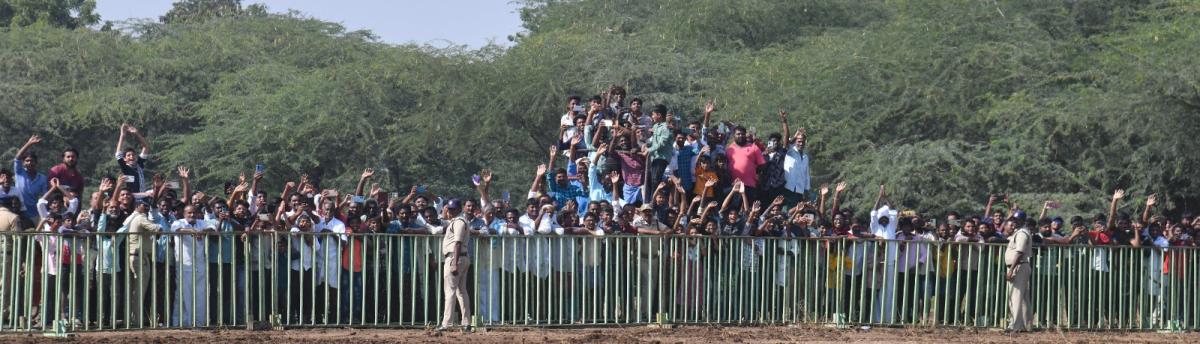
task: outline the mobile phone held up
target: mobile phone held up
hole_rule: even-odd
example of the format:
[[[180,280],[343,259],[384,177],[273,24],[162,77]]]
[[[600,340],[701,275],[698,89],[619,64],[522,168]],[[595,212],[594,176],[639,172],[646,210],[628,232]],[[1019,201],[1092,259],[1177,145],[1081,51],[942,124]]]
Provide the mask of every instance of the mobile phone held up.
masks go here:
[[[418,185],[416,189],[417,193],[425,193],[427,190],[426,186],[422,185]]]
[[[265,172],[265,166],[262,164],[260,163],[256,165],[255,170],[256,174],[261,174]]]
[[[481,177],[477,174],[476,174],[472,176],[472,182],[474,186],[479,186],[481,183]]]

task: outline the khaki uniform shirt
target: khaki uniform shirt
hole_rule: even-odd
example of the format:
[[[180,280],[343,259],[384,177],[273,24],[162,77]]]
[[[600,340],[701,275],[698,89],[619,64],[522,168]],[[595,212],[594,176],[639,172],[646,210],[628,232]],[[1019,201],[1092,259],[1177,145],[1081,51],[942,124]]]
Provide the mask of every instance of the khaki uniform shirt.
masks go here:
[[[4,207],[0,207],[0,235],[9,234],[5,232],[19,232],[21,229],[18,215]],[[8,237],[0,236],[0,253],[8,253],[9,249]]]
[[[463,249],[460,251],[464,256],[467,251],[466,246],[469,234],[469,227],[468,222],[464,217],[460,216],[451,220],[449,224],[446,227],[442,242],[442,254],[445,255],[453,253],[456,245],[460,244],[464,245]]]
[[[151,221],[147,215],[135,211],[126,219],[125,224],[127,230],[130,234],[127,239],[129,252],[131,256],[137,255],[141,252],[145,252],[148,254],[154,254],[154,238],[141,234],[148,232],[162,232],[161,226]],[[150,257],[145,258],[150,259]]]
[[[1016,231],[1010,239],[1005,254],[1005,265],[1010,266],[1024,263],[1028,263],[1031,252],[1033,242],[1028,228],[1022,227]],[[1018,262],[1018,256],[1022,259]]]

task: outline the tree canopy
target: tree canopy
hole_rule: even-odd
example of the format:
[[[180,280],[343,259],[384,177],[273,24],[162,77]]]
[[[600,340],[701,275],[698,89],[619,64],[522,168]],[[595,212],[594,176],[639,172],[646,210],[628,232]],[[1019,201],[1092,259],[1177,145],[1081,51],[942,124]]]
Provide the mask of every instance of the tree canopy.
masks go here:
[[[121,31],[81,29],[98,22],[90,0],[0,0],[0,77],[0,145],[10,156],[31,133],[48,137],[40,147],[44,167],[57,160],[58,148],[75,147],[82,152],[80,167],[92,178],[115,172],[111,154],[122,121],[144,128],[158,154],[150,169],[165,172],[178,163],[192,166],[197,183],[212,188],[261,162],[268,166],[266,181],[277,186],[305,171],[329,186],[350,187],[363,167],[375,166],[386,186],[404,190],[417,182],[448,193],[467,193],[470,175],[487,166],[496,171],[498,188],[521,194],[554,137],[567,95],[589,96],[616,83],[650,104],[662,103],[686,118],[697,118],[705,99],[716,99],[719,116],[766,133],[779,130],[778,110],[792,113],[792,128],[808,128],[815,182],[850,181],[850,205],[863,209],[873,201],[877,184],[888,184],[892,201],[920,211],[981,210],[989,192],[1006,193],[1029,209],[1048,199],[1062,200],[1074,214],[1098,211],[1113,188],[1127,188],[1135,195],[1159,194],[1168,210],[1195,210],[1199,199],[1200,67],[1190,59],[1200,55],[1200,3],[1182,0],[970,1],[785,1],[781,0],[525,1],[520,14],[525,28],[511,47],[449,48],[381,43],[368,31],[354,31],[295,12],[275,13],[236,1],[194,0],[180,2],[157,22],[138,22]]]

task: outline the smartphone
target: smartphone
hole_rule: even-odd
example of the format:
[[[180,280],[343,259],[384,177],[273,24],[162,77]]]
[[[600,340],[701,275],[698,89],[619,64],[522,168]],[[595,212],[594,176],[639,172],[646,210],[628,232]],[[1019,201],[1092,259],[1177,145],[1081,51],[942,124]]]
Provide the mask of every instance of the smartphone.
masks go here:
[[[264,165],[260,163],[261,164],[257,164],[255,168],[255,172],[258,174],[264,173],[265,169],[265,167]]]
[[[398,192],[393,192],[389,193],[389,199],[399,199],[399,195]]]
[[[124,177],[125,182],[129,183],[133,183],[135,180],[135,176],[129,175],[125,176]]]
[[[613,126],[613,120],[606,119],[601,121],[601,125],[606,127],[610,127]]]
[[[180,187],[179,183],[176,181],[170,181],[166,183],[166,186],[171,189],[179,189]]]
[[[574,112],[579,113],[583,113],[584,111],[584,107],[581,105],[575,105],[572,110]]]
[[[510,199],[510,193],[509,191],[505,191],[503,194],[503,198],[507,203]]]
[[[478,174],[474,174],[471,179],[473,184],[473,185],[478,186],[481,184],[481,178]]]
[[[352,197],[352,201],[355,203],[361,203],[365,202],[365,198],[364,197],[359,195],[356,195]]]
[[[428,190],[426,190],[426,186],[422,185],[418,185],[420,186],[417,186],[417,193],[424,193]]]
[[[270,221],[270,214],[263,213],[259,213],[261,214],[258,214],[258,220],[261,221]]]

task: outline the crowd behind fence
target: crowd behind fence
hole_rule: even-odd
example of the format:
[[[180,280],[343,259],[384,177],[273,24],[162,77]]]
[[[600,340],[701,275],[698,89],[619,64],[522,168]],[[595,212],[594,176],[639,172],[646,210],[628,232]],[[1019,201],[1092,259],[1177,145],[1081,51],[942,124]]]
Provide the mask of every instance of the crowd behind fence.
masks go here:
[[[477,236],[471,241],[469,283],[475,326],[537,326],[655,324],[806,324],[998,328],[1007,324],[1007,289],[1004,279],[1003,246],[993,244],[836,238],[802,238],[666,236]],[[299,233],[267,232],[211,234],[51,233],[4,233],[0,258],[4,332],[37,330],[59,321],[70,331],[158,328],[201,328],[263,326],[304,327],[431,327],[442,318],[440,237],[425,235]],[[1196,330],[1200,324],[1197,295],[1188,286],[1200,285],[1196,248],[1155,248],[1039,245],[1032,256],[1032,327],[1046,329]],[[158,249],[144,263],[127,258],[125,242],[135,235],[154,241]]]

